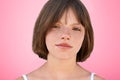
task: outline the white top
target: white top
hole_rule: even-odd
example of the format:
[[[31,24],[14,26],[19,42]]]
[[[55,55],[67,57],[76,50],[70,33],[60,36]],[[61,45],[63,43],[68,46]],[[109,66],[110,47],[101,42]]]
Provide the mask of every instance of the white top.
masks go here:
[[[95,73],[91,73],[90,80],[94,80],[94,77]],[[28,80],[27,76],[26,75],[22,75],[23,79],[24,80]]]
[[[24,80],[28,80],[27,76],[26,75],[22,75],[23,79]]]
[[[91,73],[91,75],[90,80],[94,80],[94,77],[95,73]]]

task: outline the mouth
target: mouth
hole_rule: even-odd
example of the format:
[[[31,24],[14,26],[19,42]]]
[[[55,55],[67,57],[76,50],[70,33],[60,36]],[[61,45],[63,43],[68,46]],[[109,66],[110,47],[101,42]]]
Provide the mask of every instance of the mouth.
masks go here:
[[[61,44],[56,44],[57,47],[62,48],[72,48],[72,46],[66,43],[59,43]]]

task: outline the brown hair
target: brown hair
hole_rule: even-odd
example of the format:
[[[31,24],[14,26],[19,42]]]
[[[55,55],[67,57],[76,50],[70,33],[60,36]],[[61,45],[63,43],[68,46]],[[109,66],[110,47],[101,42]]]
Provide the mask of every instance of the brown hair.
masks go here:
[[[90,55],[93,49],[94,44],[93,31],[90,19],[89,14],[86,8],[83,3],[79,0],[49,0],[44,6],[41,11],[36,21],[34,29],[33,36],[32,48],[35,53],[40,57],[46,59],[47,59],[48,51],[46,46],[45,39],[47,31],[51,28],[51,26],[57,22],[61,17],[65,11],[66,10],[68,10],[68,8],[71,8],[75,13],[77,17],[79,22],[84,26],[85,30],[85,35],[83,43],[78,53],[77,54],[76,62],[82,62],[86,60]]]

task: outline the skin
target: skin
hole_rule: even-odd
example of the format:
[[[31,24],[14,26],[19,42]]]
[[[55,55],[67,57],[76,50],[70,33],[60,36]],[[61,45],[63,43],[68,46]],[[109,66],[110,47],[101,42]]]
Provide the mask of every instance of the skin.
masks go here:
[[[39,68],[32,72],[26,75],[28,76],[29,80],[90,80],[90,78],[91,72],[90,72],[86,70],[76,63],[76,57],[77,53],[81,47],[82,43],[84,39],[85,31],[84,27],[79,23],[72,9],[69,9],[68,12],[64,12],[64,13],[60,20],[54,25],[53,26],[48,32],[46,36],[46,45],[48,49],[49,52],[47,62]],[[95,80],[105,80],[97,75],[95,75]],[[64,45],[56,46],[62,43],[68,44],[71,46],[69,47]],[[21,77],[16,80],[23,80],[22,77]]]
[[[82,44],[84,37],[85,32],[84,28],[77,20],[72,10],[70,9],[69,11],[64,13],[60,20],[54,25],[53,24],[53,28],[50,30],[48,32],[46,36],[46,43],[49,53],[48,57],[48,61],[53,60],[51,59],[56,59],[53,61],[62,61],[65,62],[63,61],[71,62],[71,60],[73,64],[73,62],[76,63],[76,57],[77,53],[79,50]],[[59,46],[55,46],[63,43],[67,44],[71,46],[71,48],[67,47]]]

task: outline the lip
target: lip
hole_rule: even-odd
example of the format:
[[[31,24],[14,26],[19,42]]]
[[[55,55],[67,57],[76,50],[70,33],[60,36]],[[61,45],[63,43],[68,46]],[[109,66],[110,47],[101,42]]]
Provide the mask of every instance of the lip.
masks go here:
[[[57,47],[64,48],[72,48],[72,46],[66,43],[59,43],[61,44],[56,44]]]

